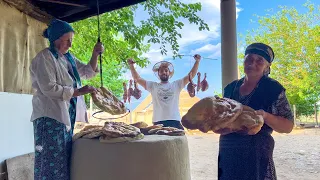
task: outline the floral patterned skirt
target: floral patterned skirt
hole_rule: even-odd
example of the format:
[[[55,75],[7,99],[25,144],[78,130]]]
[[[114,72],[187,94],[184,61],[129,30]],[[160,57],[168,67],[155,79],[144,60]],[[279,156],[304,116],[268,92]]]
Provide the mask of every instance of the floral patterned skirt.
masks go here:
[[[72,101],[70,106],[69,111],[71,122],[71,129],[68,133],[66,126],[62,123],[54,119],[49,118],[45,117],[40,118],[33,121],[34,129],[35,151],[34,179],[35,180],[70,180],[70,169],[72,146],[72,138],[75,121],[76,113],[76,101]]]

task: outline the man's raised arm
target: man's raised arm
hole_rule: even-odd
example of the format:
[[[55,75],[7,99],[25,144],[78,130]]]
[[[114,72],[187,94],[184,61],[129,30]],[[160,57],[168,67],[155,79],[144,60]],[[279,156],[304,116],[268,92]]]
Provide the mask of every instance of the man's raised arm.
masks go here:
[[[195,62],[191,70],[183,79],[184,86],[188,84],[189,82],[189,75],[191,72],[191,78],[192,80],[195,76],[197,74],[200,61],[201,57],[199,54],[197,54],[194,56]]]
[[[140,76],[137,72],[134,66],[135,61],[134,63],[133,59],[128,59],[127,62],[128,62],[132,77],[133,77],[133,79],[145,89],[146,89],[146,80],[145,80],[142,78]]]

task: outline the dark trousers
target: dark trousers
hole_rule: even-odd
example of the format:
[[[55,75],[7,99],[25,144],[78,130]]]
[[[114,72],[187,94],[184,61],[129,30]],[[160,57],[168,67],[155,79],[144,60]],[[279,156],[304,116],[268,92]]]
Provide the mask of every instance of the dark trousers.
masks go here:
[[[184,130],[183,126],[182,126],[180,121],[174,120],[163,120],[165,121],[160,121],[152,123],[155,125],[159,124],[163,124],[163,127],[174,127],[179,129]]]

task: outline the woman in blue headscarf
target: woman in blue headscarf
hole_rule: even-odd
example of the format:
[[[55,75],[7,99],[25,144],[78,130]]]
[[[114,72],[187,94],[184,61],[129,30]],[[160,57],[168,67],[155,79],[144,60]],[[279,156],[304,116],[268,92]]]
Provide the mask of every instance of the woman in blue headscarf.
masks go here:
[[[55,19],[49,25],[42,35],[50,41],[50,47],[43,50],[36,55],[31,64],[30,69],[32,81],[32,86],[36,91],[32,99],[33,110],[31,120],[34,126],[35,156],[34,179],[37,180],[70,180],[70,161],[72,145],[72,138],[75,121],[87,122],[86,106],[82,95],[95,92],[95,88],[91,86],[86,86],[82,87],[81,82],[81,78],[86,79],[94,77],[98,73],[97,62],[97,58],[104,50],[103,46],[100,42],[94,46],[91,59],[88,64],[84,64],[69,52],[69,48],[71,47],[74,34],[73,28],[66,22]]]

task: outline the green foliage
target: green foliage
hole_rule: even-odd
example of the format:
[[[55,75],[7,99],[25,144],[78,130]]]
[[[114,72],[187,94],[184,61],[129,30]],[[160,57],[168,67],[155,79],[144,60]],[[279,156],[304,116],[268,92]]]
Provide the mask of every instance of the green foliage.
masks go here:
[[[186,4],[176,0],[149,0],[140,4],[149,17],[139,23],[135,23],[135,13],[138,13],[138,5],[131,6],[100,15],[101,41],[104,43],[105,51],[102,56],[103,78],[104,86],[111,90],[114,94],[120,97],[122,92],[122,82],[127,81],[121,77],[128,67],[125,60],[129,58],[134,58],[138,66],[145,67],[149,62],[147,58],[143,57],[144,53],[148,52],[151,43],[157,44],[161,45],[160,49],[162,54],[167,54],[168,50],[168,46],[173,52],[174,57],[178,56],[179,46],[177,40],[182,37],[179,31],[184,25],[181,20],[186,19],[191,23],[197,24],[200,31],[205,30],[209,30],[208,26],[202,19],[198,17],[196,13],[201,10],[201,3]],[[71,51],[75,54],[75,56],[85,62],[90,60],[94,45],[97,41],[98,34],[97,21],[97,17],[93,17],[73,23],[72,25],[76,32]],[[100,88],[100,78],[98,74],[96,77],[90,80],[84,81],[84,84],[89,84]]]
[[[275,53],[275,59],[271,67],[271,77],[279,81],[287,90],[287,95],[291,104],[296,104],[298,115],[304,114],[308,115],[313,113],[313,105],[318,101],[320,93],[319,85],[320,75],[318,71],[320,63],[320,46],[320,31],[319,20],[320,16],[319,12],[320,8],[309,2],[303,4],[307,11],[305,13],[299,13],[295,8],[291,7],[280,6],[280,10],[274,14],[272,10],[267,11],[270,13],[265,16],[255,16],[258,18],[259,28],[248,32],[246,36],[241,36],[245,41],[240,43],[240,47],[245,47],[253,42],[262,42],[271,46]],[[243,59],[244,55],[244,51],[239,53],[239,58]],[[243,74],[243,68],[241,64],[241,70]]]

